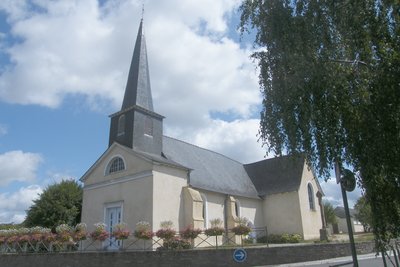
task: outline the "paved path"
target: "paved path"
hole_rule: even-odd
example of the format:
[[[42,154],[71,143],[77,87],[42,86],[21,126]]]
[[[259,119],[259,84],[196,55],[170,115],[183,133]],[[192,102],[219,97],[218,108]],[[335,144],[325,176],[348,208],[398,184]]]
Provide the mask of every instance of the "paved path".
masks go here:
[[[268,265],[266,266],[285,267],[299,267],[303,266],[316,267],[337,267],[341,266],[345,267],[349,267],[353,266],[352,263],[352,257],[351,256],[347,257],[344,257],[331,259],[323,260],[308,262],[297,263],[278,265]],[[358,259],[359,267],[384,267],[381,255],[377,256],[373,253],[374,254],[358,255]],[[390,261],[387,258],[386,260],[388,266],[393,266]],[[395,262],[393,256],[391,258],[393,262]]]

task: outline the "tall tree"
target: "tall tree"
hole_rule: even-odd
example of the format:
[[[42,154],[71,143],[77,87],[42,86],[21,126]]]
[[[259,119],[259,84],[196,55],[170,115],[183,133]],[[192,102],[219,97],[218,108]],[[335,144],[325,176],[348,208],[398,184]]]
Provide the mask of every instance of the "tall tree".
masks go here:
[[[373,213],[373,225],[375,236],[381,245],[385,245],[390,238],[399,236],[400,228],[400,125],[400,2],[396,0],[345,0],[341,1],[321,0],[244,0],[241,6],[241,31],[256,30],[255,46],[259,48],[252,56],[258,64],[260,72],[259,82],[263,96],[263,109],[261,113],[260,139],[274,154],[305,152],[314,168],[327,179],[335,162],[351,166],[359,173],[358,182],[364,190]]]
[[[26,218],[23,224],[28,227],[37,226],[41,226],[50,228],[54,228],[61,224],[68,224],[73,226],[80,222],[82,201],[82,187],[76,181],[70,180],[63,180],[62,182],[48,186],[40,195],[38,199],[34,200],[34,204],[28,209]]]
[[[333,224],[337,223],[337,219],[335,214],[334,209],[331,203],[329,202],[324,202],[323,205],[324,209],[325,219],[327,224]]]
[[[354,207],[355,212],[356,210],[355,217],[363,226],[365,232],[369,231],[372,224],[372,218],[371,207],[364,196],[361,196],[357,201]]]

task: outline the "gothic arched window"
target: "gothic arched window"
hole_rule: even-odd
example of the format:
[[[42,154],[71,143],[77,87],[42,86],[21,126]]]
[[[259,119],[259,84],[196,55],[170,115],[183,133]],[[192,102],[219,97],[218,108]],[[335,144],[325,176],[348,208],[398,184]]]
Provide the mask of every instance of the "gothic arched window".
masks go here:
[[[314,191],[312,185],[309,183],[307,186],[308,191],[308,195],[309,207],[311,210],[315,210],[315,206]]]
[[[203,205],[202,214],[204,222],[204,227],[205,229],[208,228],[208,205],[206,196],[203,194],[201,194],[202,202],[203,200]]]
[[[240,201],[236,199],[235,202],[235,212],[237,217],[241,217],[241,213],[240,209],[241,209]]]

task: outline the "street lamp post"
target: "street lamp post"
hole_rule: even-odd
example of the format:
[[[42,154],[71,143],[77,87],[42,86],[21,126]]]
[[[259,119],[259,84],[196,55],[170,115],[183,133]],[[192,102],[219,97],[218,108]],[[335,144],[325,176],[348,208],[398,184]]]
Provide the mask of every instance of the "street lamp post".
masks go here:
[[[342,195],[344,206],[349,237],[350,243],[353,262],[353,267],[358,267],[358,263],[357,256],[354,239],[351,220],[350,217],[350,213],[348,205],[347,195],[346,191],[350,192],[354,190],[355,186],[355,181],[354,174],[350,171],[346,169],[345,169],[343,174],[341,176],[341,172],[340,167],[338,162],[336,162],[335,169],[337,183],[340,184]]]

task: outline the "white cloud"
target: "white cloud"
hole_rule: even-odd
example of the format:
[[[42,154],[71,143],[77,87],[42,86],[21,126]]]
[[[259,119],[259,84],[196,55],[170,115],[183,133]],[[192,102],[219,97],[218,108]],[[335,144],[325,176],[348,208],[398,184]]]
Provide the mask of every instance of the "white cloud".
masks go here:
[[[209,123],[207,128],[201,130],[193,135],[193,143],[198,145],[221,153],[241,162],[246,163],[262,160],[265,155],[265,150],[261,148],[261,144],[257,142],[257,138],[256,134],[259,124],[259,120],[236,120],[231,122],[227,122],[220,120],[215,120]]]
[[[37,104],[57,108],[68,94],[78,94],[86,96],[92,108],[97,108],[95,99],[111,102],[116,109],[120,106],[138,25],[140,12],[140,3],[129,1],[108,1],[103,7],[99,7],[96,0],[80,1],[69,1],[36,1],[37,5],[47,11],[23,16],[14,14],[31,13],[27,5],[5,5],[13,8],[6,8],[13,18],[11,25],[13,36],[22,40],[6,50],[13,62],[0,77],[0,98],[8,102],[26,104]],[[145,29],[148,42],[151,74],[156,108],[177,123],[189,123],[195,118],[206,116],[208,111],[234,112],[247,117],[251,115],[253,106],[260,102],[257,80],[253,65],[249,58],[250,51],[241,50],[239,45],[226,37],[227,19],[238,5],[239,1],[222,0],[194,1],[171,0],[154,3],[146,3],[146,14]],[[206,32],[199,32],[199,28],[204,28]]]
[[[11,22],[25,18],[29,15],[28,9],[28,5],[27,1],[23,0],[19,1],[11,0],[4,0],[0,1],[0,10],[4,10],[5,11],[9,14],[7,19]]]
[[[0,186],[6,185],[14,181],[24,181],[31,182],[36,179],[36,172],[41,162],[43,162],[41,155],[34,153],[25,152],[18,150],[14,151],[10,151],[0,155]]]
[[[341,191],[340,186],[336,183],[336,179],[332,178],[327,181],[320,181],[321,186],[325,194],[325,200],[330,202],[334,207],[338,206],[342,206],[343,208],[343,200]],[[347,192],[348,204],[351,209],[354,205],[358,199],[361,195],[361,191],[360,188],[356,187],[356,189],[352,192]]]
[[[26,215],[26,211],[33,203],[32,201],[38,198],[39,194],[42,193],[42,188],[37,185],[33,185],[21,188],[17,191],[13,193],[4,193],[0,194],[0,223],[21,223],[25,219]]]
[[[96,0],[78,1],[34,1],[44,12],[33,12],[26,3],[18,5],[8,1],[0,5],[9,15],[13,36],[22,39],[6,50],[14,64],[8,66],[0,76],[0,98],[4,101],[23,104],[35,104],[58,108],[66,95],[84,95],[88,104],[94,109],[104,108],[104,103],[113,103],[106,106],[106,112],[113,112],[118,110],[121,104],[141,11],[141,3],[137,1],[107,1],[101,7]],[[237,135],[243,135],[246,119],[254,125],[253,117],[258,116],[257,107],[261,102],[255,69],[249,57],[251,50],[241,49],[239,44],[228,38],[227,34],[229,18],[240,4],[240,0],[212,0],[200,1],[170,0],[166,1],[146,3],[145,20],[145,29],[155,110],[166,117],[165,128],[179,131],[182,138],[194,140],[193,133],[206,132],[212,127],[221,126],[221,122],[210,118],[212,112],[227,114],[242,122],[225,124],[233,126],[229,130],[238,131]],[[252,127],[248,135],[254,137],[258,131],[258,127]]]

